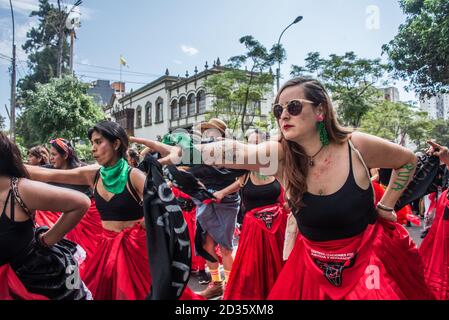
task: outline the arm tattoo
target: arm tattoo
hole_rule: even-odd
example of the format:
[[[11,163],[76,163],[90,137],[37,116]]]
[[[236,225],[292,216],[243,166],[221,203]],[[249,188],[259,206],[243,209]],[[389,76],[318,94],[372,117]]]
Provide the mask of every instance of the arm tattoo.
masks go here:
[[[396,180],[393,183],[393,187],[392,189],[396,191],[402,191],[407,185],[412,175],[415,168],[415,166],[414,165],[409,163],[399,169],[398,171]]]

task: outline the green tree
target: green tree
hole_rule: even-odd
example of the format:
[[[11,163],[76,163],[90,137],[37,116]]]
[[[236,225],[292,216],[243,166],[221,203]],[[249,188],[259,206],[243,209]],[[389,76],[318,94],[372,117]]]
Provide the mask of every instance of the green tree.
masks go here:
[[[62,5],[61,0],[57,0],[56,5],[46,0],[39,0],[39,10],[31,12],[30,17],[34,17],[39,19],[39,25],[31,29],[27,34],[28,39],[22,47],[28,55],[28,67],[31,73],[20,80],[18,86],[21,106],[26,100],[26,94],[28,90],[35,91],[37,83],[45,84],[49,82],[53,77],[57,77],[61,74],[65,74],[69,72],[69,45],[67,39],[69,31],[65,26],[65,20],[70,9]],[[78,6],[82,3],[78,0],[74,6]]]
[[[400,3],[403,10],[407,17],[406,22],[399,27],[398,35],[389,43],[383,46],[383,51],[389,56],[390,64],[397,77],[410,81],[410,87],[422,95],[432,95],[449,89],[449,1],[445,0],[401,0]]]
[[[321,81],[330,92],[333,100],[338,104],[337,112],[340,119],[343,124],[355,127],[359,127],[363,116],[378,102],[381,96],[379,91],[376,87],[384,76],[387,70],[387,66],[381,63],[379,59],[366,59],[358,58],[353,51],[340,56],[332,53],[328,58],[322,58],[318,52],[311,52],[305,60],[305,67],[293,65],[291,73],[294,76],[305,76],[314,77]]]
[[[274,78],[271,69],[275,62],[285,60],[285,51],[281,45],[275,45],[269,50],[252,36],[245,36],[239,39],[239,42],[245,46],[246,50],[244,54],[236,56],[230,58],[227,67],[223,73],[214,75],[205,83],[210,93],[216,96],[213,113],[222,115],[224,111],[231,122],[229,126],[235,130],[240,129],[243,133],[248,129],[252,122],[247,119],[248,113],[254,120],[254,116],[261,114],[258,105],[265,95],[273,91],[273,86]]]
[[[430,137],[435,140],[440,144],[449,147],[449,120],[444,120],[440,119],[433,122],[433,127],[430,133]]]
[[[433,127],[432,122],[428,117],[427,113],[416,110],[412,105],[404,103],[395,103],[388,101],[383,101],[372,108],[362,119],[360,130],[365,132],[405,146],[407,137],[416,144],[420,150],[430,136],[430,132]]]
[[[91,97],[87,95],[88,85],[80,82],[75,78],[70,76],[66,76],[60,79],[54,78],[47,84],[38,84],[35,92],[31,91],[28,92],[27,104],[29,106],[20,117],[18,123],[18,131],[27,146],[45,142],[51,137],[60,136],[70,140],[86,137],[87,129],[100,120],[105,118],[101,107],[96,104]]]

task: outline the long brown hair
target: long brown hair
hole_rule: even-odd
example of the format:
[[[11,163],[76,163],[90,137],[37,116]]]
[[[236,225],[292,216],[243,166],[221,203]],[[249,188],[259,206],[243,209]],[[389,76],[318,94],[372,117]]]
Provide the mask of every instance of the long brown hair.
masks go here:
[[[0,132],[0,174],[1,176],[21,178],[29,178],[29,175],[22,161],[20,152],[16,145],[10,141],[10,139],[2,132]]]
[[[298,86],[302,88],[306,99],[312,101],[314,107],[321,106],[323,109],[325,126],[330,142],[341,144],[348,140],[351,130],[343,127],[337,121],[331,100],[326,90],[321,83],[314,79],[299,77],[290,80],[284,84],[278,93],[274,103],[279,103],[280,96],[285,89],[291,87]],[[307,189],[307,185],[306,180],[308,173],[309,166],[307,157],[303,147],[295,142],[286,140],[281,132],[280,142],[285,152],[285,163],[283,171],[283,179],[285,183],[286,193],[295,207],[299,209],[303,206],[302,198]]]

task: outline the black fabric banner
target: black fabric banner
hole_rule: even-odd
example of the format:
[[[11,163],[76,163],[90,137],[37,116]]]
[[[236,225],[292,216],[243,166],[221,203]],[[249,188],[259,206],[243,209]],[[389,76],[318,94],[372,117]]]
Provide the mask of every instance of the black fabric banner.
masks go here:
[[[148,157],[144,160],[147,161],[148,174],[145,185],[144,196],[144,211],[147,234],[147,240],[150,269],[152,280],[150,292],[147,299],[152,300],[176,300],[181,296],[188,282],[191,268],[191,259],[192,253],[187,225],[183,217],[182,212],[173,193],[163,178],[162,168],[158,161],[152,157]]]
[[[420,198],[426,195],[436,191],[438,186],[441,182],[439,178],[441,174],[440,162],[439,158],[435,156],[431,156],[424,154],[418,158],[417,168],[412,181],[410,183],[400,198],[395,207],[395,210],[398,211],[411,202]]]

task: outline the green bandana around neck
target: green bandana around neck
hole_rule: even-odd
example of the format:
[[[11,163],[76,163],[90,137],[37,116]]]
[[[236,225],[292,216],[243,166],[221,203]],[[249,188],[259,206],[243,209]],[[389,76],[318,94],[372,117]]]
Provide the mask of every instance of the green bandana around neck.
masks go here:
[[[115,194],[121,194],[124,190],[126,186],[128,179],[128,174],[129,166],[127,161],[122,158],[115,165],[111,167],[102,167],[100,171],[100,175],[102,179],[103,185],[108,192]]]

